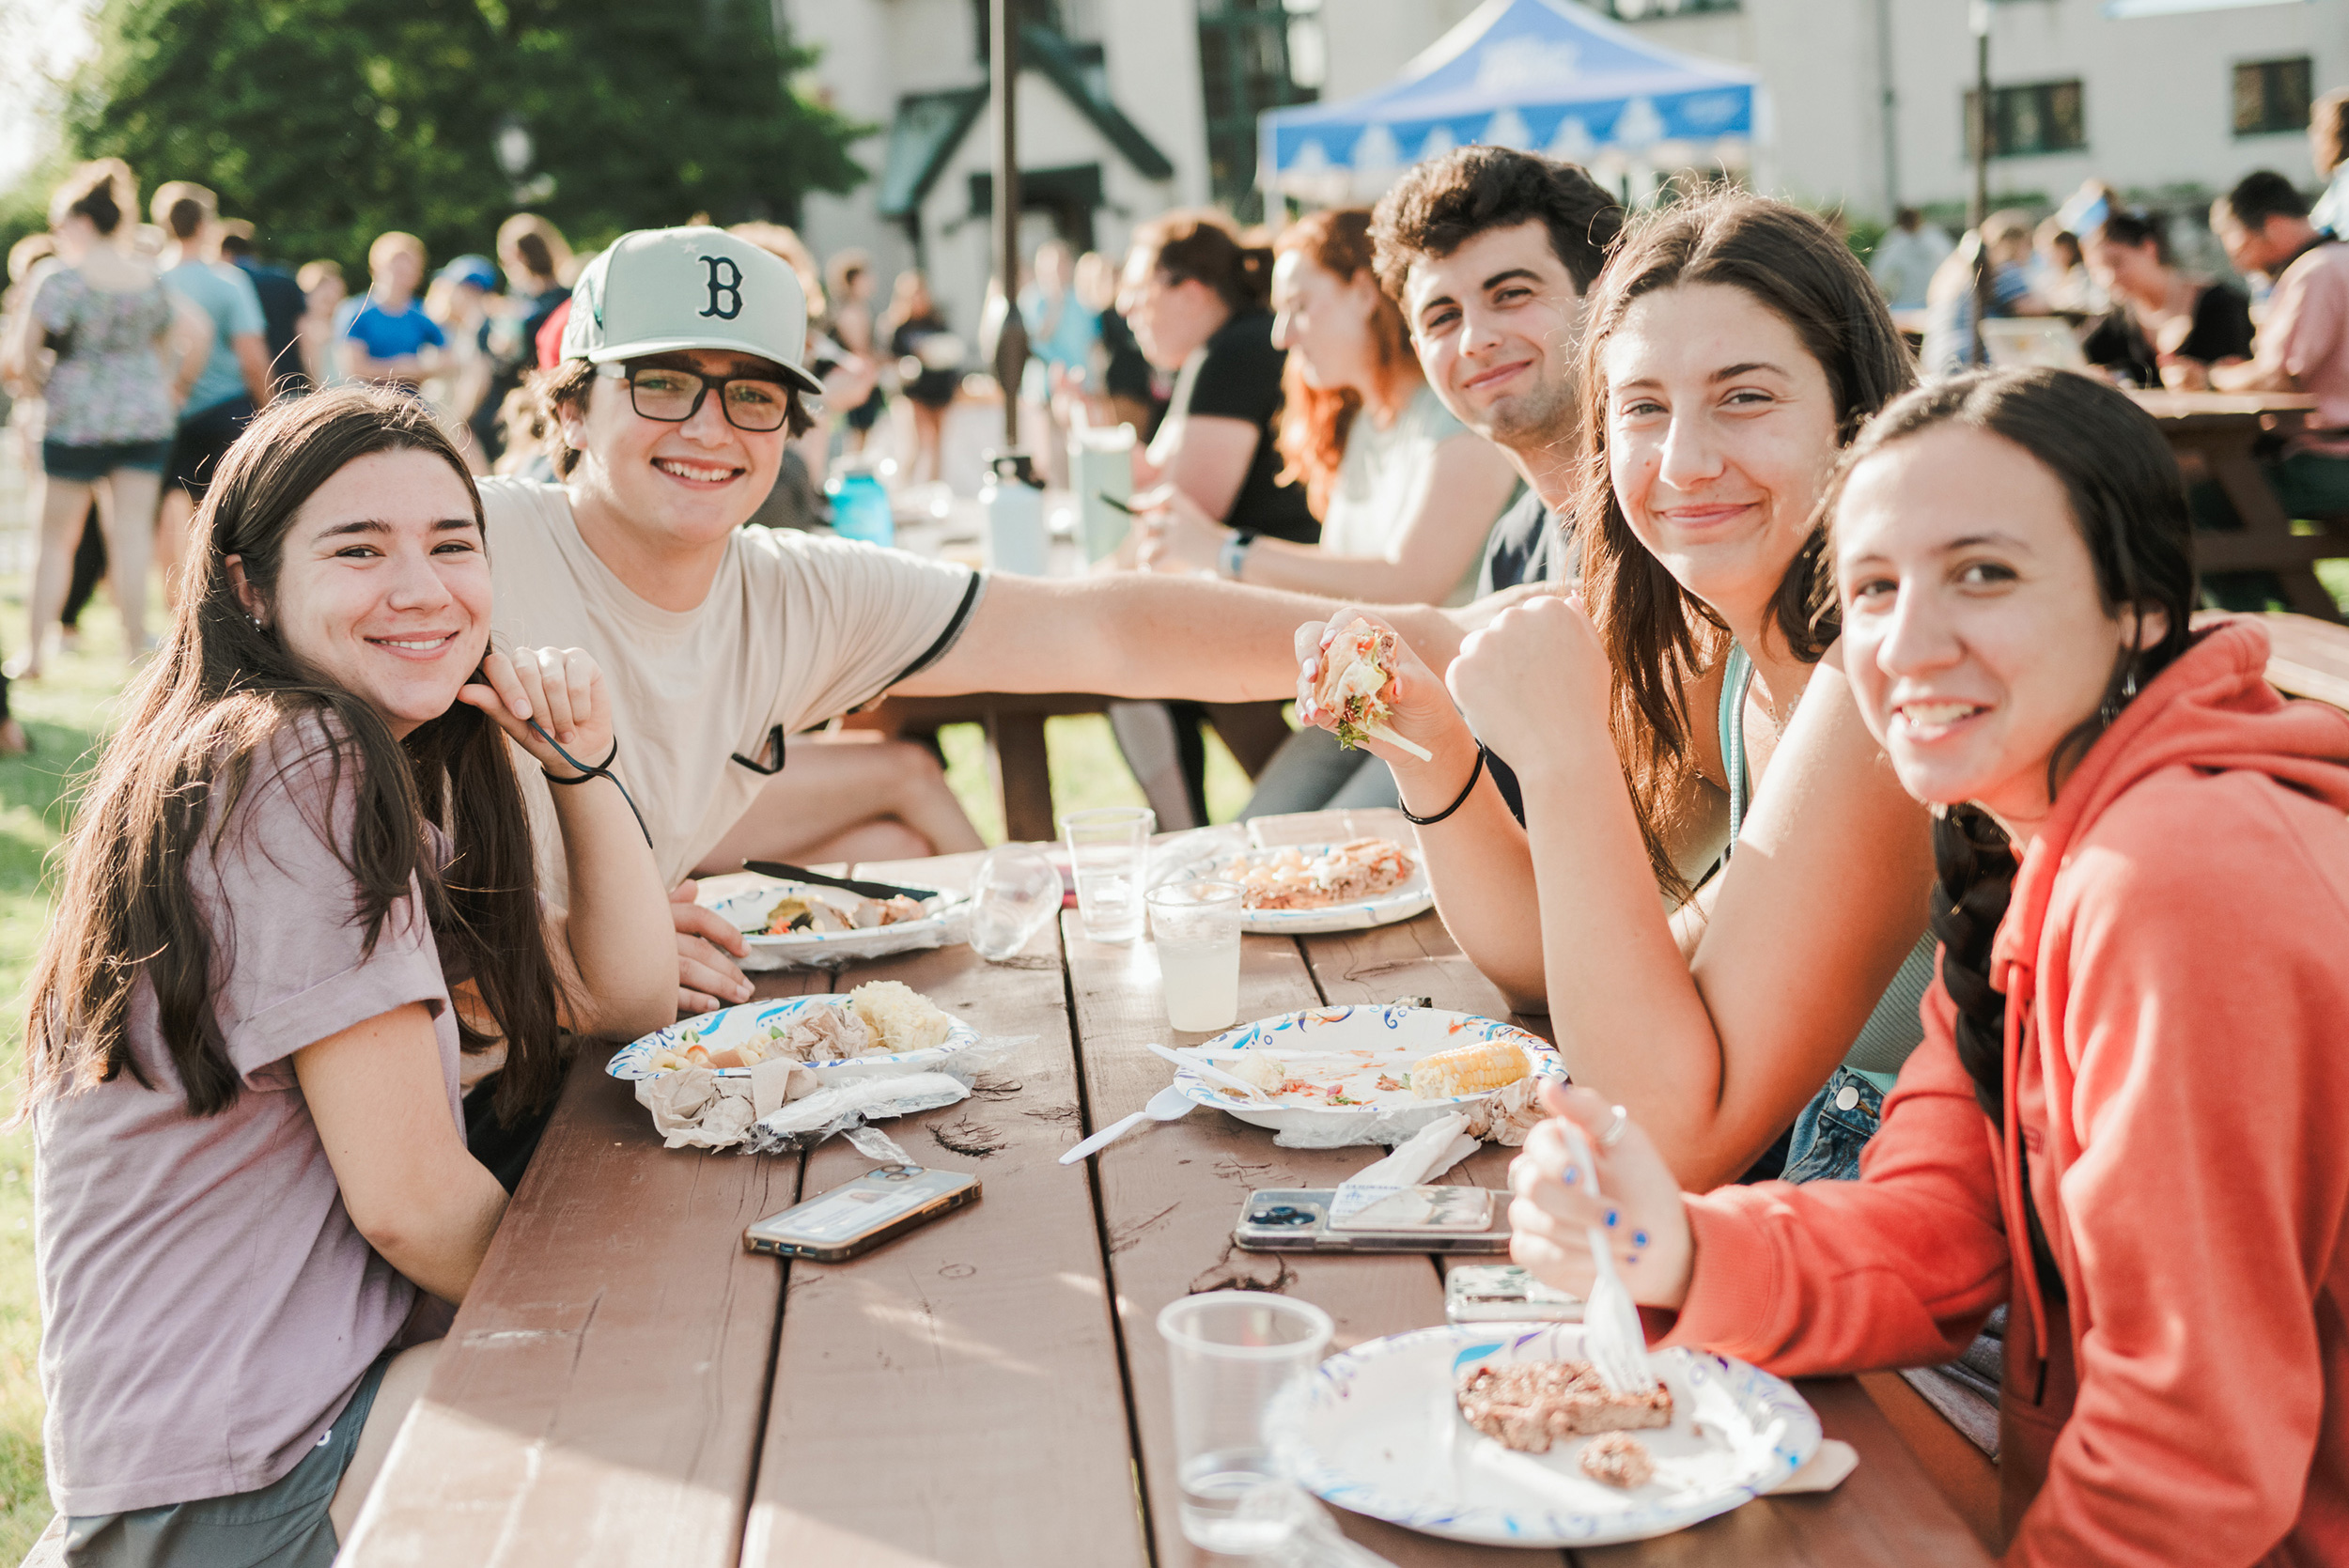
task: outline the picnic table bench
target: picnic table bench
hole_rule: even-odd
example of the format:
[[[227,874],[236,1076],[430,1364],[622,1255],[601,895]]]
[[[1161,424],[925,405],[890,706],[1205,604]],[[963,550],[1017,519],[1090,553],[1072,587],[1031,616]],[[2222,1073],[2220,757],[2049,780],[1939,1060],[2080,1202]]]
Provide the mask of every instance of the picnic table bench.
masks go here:
[[[2314,520],[2316,533],[2298,535],[2260,464],[2256,450],[2263,438],[2302,429],[2317,402],[2307,394],[2137,391],[2128,396],[2155,418],[2191,480],[2204,476],[2218,485],[2243,525],[2238,532],[2196,531],[2194,542],[2197,569],[2202,573],[2263,570],[2275,573],[2293,611],[2304,615],[2338,622],[2341,611],[2313,570],[2314,561],[2349,555],[2349,520]]]
[[[1034,1037],[962,1104],[885,1125],[916,1159],[982,1177],[983,1201],[842,1265],[788,1263],[742,1250],[744,1226],[869,1168],[844,1140],[782,1157],[663,1150],[628,1086],[604,1075],[605,1050],[584,1052],[344,1560],[357,1568],[466,1564],[728,1568],[732,1565],[1081,1564],[1093,1568],[1205,1562],[1177,1528],[1167,1369],[1154,1317],[1166,1302],[1203,1289],[1286,1291],[1330,1312],[1339,1346],[1442,1321],[1441,1272],[1430,1256],[1252,1255],[1234,1249],[1229,1230],[1252,1188],[1332,1186],[1371,1158],[1367,1150],[1283,1150],[1266,1133],[1208,1111],[1137,1132],[1078,1168],[1056,1157],[1087,1131],[1139,1108],[1167,1077],[1142,1044],[1167,1038],[1153,948],[1087,941],[1072,910],[1009,964],[990,965],[961,945],[857,965],[838,979],[801,970],[761,978],[762,994],[792,994],[890,977],[918,987],[988,1034]],[[1399,1564],[1983,1564],[1988,1558],[1857,1382],[1833,1378],[1802,1385],[1828,1431],[1859,1450],[1859,1469],[1834,1493],[1762,1500],[1661,1542],[1573,1552],[1513,1552],[1451,1544],[1340,1513],[1346,1532]],[[1423,994],[1442,1006],[1505,1017],[1502,1001],[1430,915],[1372,931],[1244,942],[1241,1017]],[[860,867],[863,874],[952,887],[972,857]],[[1504,1186],[1507,1152],[1486,1148],[1447,1179]],[[1402,831],[1392,814],[1343,825]]]

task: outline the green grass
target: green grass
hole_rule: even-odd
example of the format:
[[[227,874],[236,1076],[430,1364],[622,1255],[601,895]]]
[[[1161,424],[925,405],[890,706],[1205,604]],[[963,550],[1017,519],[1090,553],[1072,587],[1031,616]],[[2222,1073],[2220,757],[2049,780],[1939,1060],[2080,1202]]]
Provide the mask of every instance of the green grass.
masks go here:
[[[70,788],[98,739],[111,726],[125,670],[119,655],[118,625],[102,600],[86,614],[85,652],[57,656],[40,683],[12,685],[9,704],[35,743],[30,756],[0,757],[0,998],[7,998],[0,1020],[0,1052],[6,1053],[7,1108],[13,1110],[23,986],[46,925],[49,906],[42,877],[67,821]],[[31,1139],[28,1127],[0,1129],[0,1564],[21,1560],[50,1517],[39,1437],[43,1409],[37,1367],[39,1329],[32,1243]],[[21,641],[24,583],[18,579],[0,582],[0,641],[12,648]]]
[[[1145,797],[1123,759],[1107,718],[1101,715],[1059,716],[1046,720],[1046,740],[1056,813],[1100,807],[1145,805]],[[947,759],[947,781],[984,839],[990,845],[1003,841],[1003,816],[994,796],[982,727],[975,723],[941,727],[939,740]],[[1206,787],[1211,821],[1232,820],[1245,804],[1252,787],[1245,773],[1211,727],[1207,729]]]

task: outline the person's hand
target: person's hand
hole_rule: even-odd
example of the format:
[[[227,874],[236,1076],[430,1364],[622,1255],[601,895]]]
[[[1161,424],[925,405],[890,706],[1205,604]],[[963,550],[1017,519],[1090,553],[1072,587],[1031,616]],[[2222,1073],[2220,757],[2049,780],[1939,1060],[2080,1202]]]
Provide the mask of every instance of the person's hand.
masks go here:
[[[879,380],[879,368],[872,360],[851,354],[836,362],[822,379],[824,402],[827,408],[846,411],[862,405],[870,395]]]
[[[609,693],[595,660],[583,649],[538,648],[490,653],[483,661],[478,677],[459,690],[459,699],[487,714],[556,780],[582,777],[584,769],[565,759],[539,729],[587,768],[601,764],[613,750],[614,725]]]
[[[1450,694],[1476,734],[1495,752],[1518,767],[1538,766],[1541,758],[1562,745],[1611,744],[1607,731],[1611,664],[1579,596],[1537,596],[1495,616],[1489,625],[1467,637],[1445,676]]]
[[[2207,390],[2211,384],[2207,367],[2200,361],[2175,354],[2162,354],[2157,360],[2162,385],[2171,391],[2193,391]]]
[[[1138,515],[1133,532],[1139,542],[1139,564],[1145,569],[1163,573],[1185,574],[1216,571],[1221,551],[1233,531],[1207,515],[1193,500],[1174,485],[1162,485],[1134,497],[1131,504]]]
[[[747,954],[747,945],[740,931],[714,910],[696,903],[697,883],[688,877],[670,893],[670,903],[678,957],[678,1011],[681,1016],[699,1015],[751,1000],[753,986],[733,960]]]
[[[1600,1140],[1615,1123],[1616,1110],[1592,1090],[1551,1084],[1543,1088],[1542,1102],[1553,1118],[1535,1127],[1510,1168],[1512,1259],[1547,1283],[1580,1297],[1588,1295],[1595,1276],[1586,1232],[1595,1226],[1610,1238],[1619,1275],[1636,1303],[1676,1311],[1685,1301],[1692,1271],[1692,1240],[1677,1181],[1641,1126],[1626,1119],[1611,1148],[1601,1148]],[[1563,1124],[1568,1119],[1581,1130],[1580,1150]],[[1596,1163],[1595,1176],[1581,1164],[1585,1149]]]
[[[1453,743],[1469,741],[1461,717],[1444,686],[1398,632],[1388,682],[1379,695],[1390,710],[1389,727],[1441,758]],[[1330,643],[1359,617],[1392,632],[1394,629],[1380,616],[1348,606],[1325,622],[1305,622],[1295,632],[1295,652],[1299,663],[1296,701],[1299,722],[1334,732],[1341,716],[1321,706],[1314,695]],[[1381,739],[1368,739],[1362,748],[1393,767],[1422,767],[1421,760]]]

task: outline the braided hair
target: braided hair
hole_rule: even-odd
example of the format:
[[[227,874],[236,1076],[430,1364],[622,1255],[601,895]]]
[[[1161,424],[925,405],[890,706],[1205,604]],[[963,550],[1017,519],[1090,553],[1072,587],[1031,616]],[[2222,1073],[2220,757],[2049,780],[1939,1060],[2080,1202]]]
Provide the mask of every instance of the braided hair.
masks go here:
[[[2163,618],[2162,635],[2149,644],[2121,647],[2098,707],[2062,737],[2048,758],[2048,795],[2053,800],[2063,778],[2139,690],[2186,648],[2197,594],[2190,526],[2181,473],[2157,423],[2125,396],[2098,380],[2066,371],[2040,368],[1965,374],[1909,393],[1889,405],[1852,442],[1821,503],[1830,533],[1848,476],[1859,464],[1892,442],[1948,424],[1972,428],[2011,442],[2043,465],[2064,487],[2074,521],[2092,558],[2102,611],[2115,619],[2125,607]],[[1937,874],[1931,926],[1941,946],[1941,979],[1957,1013],[1954,1043],[1983,1109],[1996,1126],[2003,1126],[2004,996],[1989,979],[1991,945],[2010,901],[2016,862],[2004,831],[1979,807],[1959,804],[1941,815],[1933,831]]]
[[[1995,1124],[2002,1124],[2004,994],[1992,984],[1988,969],[1992,941],[2011,902],[2015,862],[2005,834],[1986,813],[1972,805],[1960,805],[1937,818],[1932,834],[1937,875],[1929,926],[1940,946],[1940,976],[1955,1008],[1955,1047],[1960,1062],[1974,1082],[1977,1101]]]

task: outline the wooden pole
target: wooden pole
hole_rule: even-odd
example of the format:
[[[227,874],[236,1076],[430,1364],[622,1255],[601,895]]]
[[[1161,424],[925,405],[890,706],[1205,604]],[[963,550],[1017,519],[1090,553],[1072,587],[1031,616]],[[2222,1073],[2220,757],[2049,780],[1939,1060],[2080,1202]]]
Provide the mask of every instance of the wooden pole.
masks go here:
[[[993,369],[1003,395],[1004,449],[1009,452],[1019,447],[1019,393],[1028,351],[1026,330],[1019,310],[1020,188],[1017,156],[1016,116],[1018,53],[1018,14],[1010,0],[990,0],[990,62],[996,133],[993,170],[995,219],[995,272],[1003,294],[1003,317],[993,357]]]
[[[1991,139],[1994,123],[1990,70],[1990,21],[1994,0],[1971,0],[1970,16],[1976,45],[1975,149],[1973,188],[1968,214],[1976,243],[1970,364],[1986,365],[1983,327],[1993,295],[1991,260],[1983,229],[1988,212]]]

